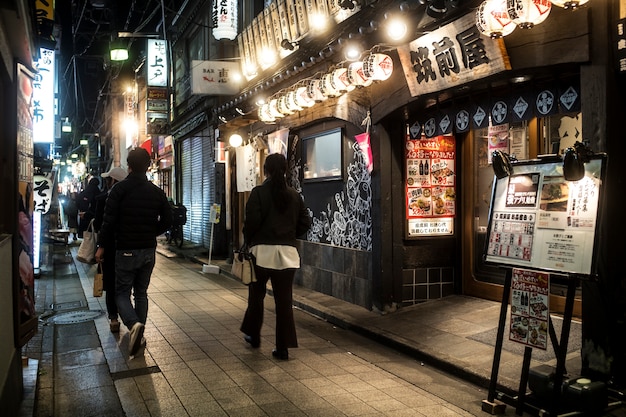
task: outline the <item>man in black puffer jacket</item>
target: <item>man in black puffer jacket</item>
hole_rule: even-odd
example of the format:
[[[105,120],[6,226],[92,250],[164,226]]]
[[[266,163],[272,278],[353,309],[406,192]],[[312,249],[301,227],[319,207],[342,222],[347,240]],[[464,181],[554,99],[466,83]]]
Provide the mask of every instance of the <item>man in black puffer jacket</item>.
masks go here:
[[[129,354],[134,356],[143,343],[143,336],[148,310],[147,290],[155,263],[156,249],[156,237],[166,231],[172,223],[172,212],[171,207],[163,191],[147,179],[146,172],[151,162],[149,153],[144,148],[136,148],[129,152],[127,160],[129,175],[112,188],[105,205],[103,222],[98,238],[98,248],[96,254],[96,261],[101,261],[105,255],[103,243],[114,239],[116,252],[107,256],[115,256],[116,290],[116,301],[122,321],[130,331]],[[131,290],[134,297],[134,307],[131,301]]]

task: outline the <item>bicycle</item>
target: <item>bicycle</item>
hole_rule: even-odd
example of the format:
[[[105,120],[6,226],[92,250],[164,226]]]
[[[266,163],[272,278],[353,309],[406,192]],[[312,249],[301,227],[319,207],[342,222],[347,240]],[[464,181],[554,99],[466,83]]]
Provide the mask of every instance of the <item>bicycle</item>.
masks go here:
[[[188,210],[182,205],[178,206],[172,206],[173,218],[172,226],[170,228],[166,233],[167,243],[172,244],[180,248],[183,246],[183,230],[182,226],[186,224],[187,218],[186,211]]]

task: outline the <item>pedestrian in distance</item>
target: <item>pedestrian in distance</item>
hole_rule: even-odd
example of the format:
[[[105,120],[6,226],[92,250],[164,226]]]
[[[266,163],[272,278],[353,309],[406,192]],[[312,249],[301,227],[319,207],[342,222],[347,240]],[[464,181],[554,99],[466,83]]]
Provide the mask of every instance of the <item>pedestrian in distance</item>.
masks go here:
[[[78,209],[76,201],[76,192],[71,192],[67,194],[64,203],[64,212],[67,217],[67,227],[69,231],[73,236],[73,241],[77,241],[78,227]]]
[[[103,277],[103,288],[105,292],[105,300],[108,317],[110,321],[110,331],[114,333],[119,332],[120,324],[118,319],[119,315],[116,301],[115,284],[115,256],[109,256],[101,262]],[[93,210],[95,214],[94,221],[94,231],[99,234],[103,221],[106,200],[112,188],[116,183],[125,179],[128,174],[124,168],[120,167],[115,167],[106,172],[101,175],[105,183],[105,190],[96,197],[94,202],[95,206]],[[102,243],[105,252],[111,254],[115,254],[115,241],[112,239]],[[109,234],[109,238],[113,237]]]
[[[172,222],[172,210],[163,190],[148,180],[146,174],[151,162],[150,156],[144,148],[135,148],[129,152],[127,158],[128,176],[113,187],[106,200],[102,227],[98,237],[98,248],[96,252],[96,261],[100,262],[107,256],[115,256],[116,300],[119,314],[124,324],[129,330],[129,355],[134,356],[145,342],[143,337],[148,311],[148,301],[147,292],[155,262],[157,242],[155,238],[167,230]],[[110,254],[104,246],[110,240],[114,241],[115,252]]]
[[[308,231],[311,223],[310,217],[302,199],[298,192],[287,185],[286,178],[287,162],[282,154],[275,153],[268,156],[264,164],[265,180],[261,185],[254,187],[246,204],[243,234],[244,238],[256,260],[255,265],[256,282],[251,283],[248,287],[248,304],[240,330],[244,333],[244,340],[254,348],[260,347],[260,335],[263,322],[264,302],[267,281],[271,280],[274,295],[276,318],[275,348],[271,353],[276,359],[288,360],[288,349],[298,347],[292,304],[293,296],[293,281],[296,270],[300,267],[300,257],[296,247],[297,243],[296,239]]]
[[[78,208],[79,221],[78,230],[78,237],[83,238],[83,233],[87,228],[90,222],[93,218],[95,214],[91,209],[95,207],[93,204],[95,198],[101,191],[99,187],[101,182],[96,177],[92,177],[88,182],[88,184],[84,190],[78,194],[76,200]]]

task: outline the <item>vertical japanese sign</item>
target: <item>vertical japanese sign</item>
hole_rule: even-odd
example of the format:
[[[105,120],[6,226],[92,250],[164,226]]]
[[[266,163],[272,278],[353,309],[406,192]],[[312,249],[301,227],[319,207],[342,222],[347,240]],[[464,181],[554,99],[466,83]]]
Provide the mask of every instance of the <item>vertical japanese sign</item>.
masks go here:
[[[147,80],[148,86],[161,87],[166,87],[168,78],[167,41],[156,39],[148,39],[148,47]]]
[[[398,52],[411,95],[416,96],[445,89],[492,75],[510,69],[510,64],[506,55],[503,39],[492,39],[481,34],[475,24],[475,16],[472,12],[445,26],[413,41],[407,45],[398,47]]]
[[[548,342],[549,310],[549,273],[513,268],[512,273],[510,329],[509,340],[532,347],[546,350]]]
[[[38,143],[54,143],[54,123],[55,119],[54,102],[55,60],[55,53],[53,49],[40,48],[40,57],[37,63],[37,70],[33,84],[33,142]]]
[[[414,140],[407,134],[405,147],[406,165],[406,204],[408,225],[407,232],[408,237],[442,235],[453,235],[453,223],[456,211],[456,200],[455,163],[456,157],[455,140],[454,136],[439,136],[429,139]]]

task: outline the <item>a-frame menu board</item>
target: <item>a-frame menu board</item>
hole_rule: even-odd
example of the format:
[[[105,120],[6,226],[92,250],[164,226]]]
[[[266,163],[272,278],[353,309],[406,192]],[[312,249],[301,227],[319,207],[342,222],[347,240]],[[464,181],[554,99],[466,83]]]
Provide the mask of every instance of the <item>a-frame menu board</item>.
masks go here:
[[[596,275],[596,241],[598,237],[599,217],[607,159],[605,154],[593,156],[585,166],[585,176],[579,181],[565,181],[563,174],[563,163],[560,158],[540,159],[514,163],[512,175],[500,179],[494,178],[487,239],[484,256],[487,263],[542,270],[556,273],[580,275],[590,277]]]

